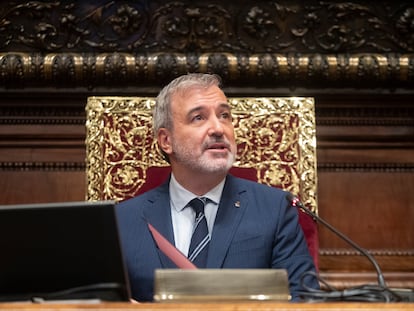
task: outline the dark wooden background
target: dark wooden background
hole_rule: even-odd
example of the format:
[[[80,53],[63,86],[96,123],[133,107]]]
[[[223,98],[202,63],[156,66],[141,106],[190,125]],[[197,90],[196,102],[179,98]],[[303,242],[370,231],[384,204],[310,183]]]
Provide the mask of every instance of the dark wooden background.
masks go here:
[[[236,1],[144,1],[23,1],[1,2],[0,10],[0,204],[69,201],[84,200],[86,187],[85,164],[85,105],[88,96],[97,95],[140,96],[155,95],[162,85],[174,77],[189,71],[215,72],[222,76],[227,96],[314,96],[316,105],[319,215],[373,253],[384,271],[388,283],[394,286],[414,286],[414,4],[410,1]],[[326,229],[320,226],[320,271],[333,285],[346,286],[375,280],[375,273],[369,261]]]

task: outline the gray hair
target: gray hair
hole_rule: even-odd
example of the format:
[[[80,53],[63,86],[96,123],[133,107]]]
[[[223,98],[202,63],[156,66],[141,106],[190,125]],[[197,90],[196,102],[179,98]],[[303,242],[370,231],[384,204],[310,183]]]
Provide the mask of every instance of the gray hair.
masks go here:
[[[216,86],[221,87],[221,78],[217,75],[213,74],[193,73],[188,73],[190,74],[183,75],[173,80],[161,90],[157,97],[153,113],[153,128],[155,137],[156,137],[159,129],[164,128],[171,130],[173,129],[173,121],[171,113],[171,99],[174,94],[188,90],[195,87],[200,88],[208,88],[212,86]]]

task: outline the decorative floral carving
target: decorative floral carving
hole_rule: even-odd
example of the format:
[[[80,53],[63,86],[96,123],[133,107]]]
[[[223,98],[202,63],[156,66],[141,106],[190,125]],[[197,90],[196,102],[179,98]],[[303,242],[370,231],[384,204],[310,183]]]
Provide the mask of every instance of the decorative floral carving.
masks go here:
[[[396,27],[401,33],[413,35],[414,31],[414,8],[406,8],[408,9],[404,10],[397,20]]]
[[[182,73],[195,71],[214,72],[222,76],[226,82],[237,82],[241,87],[253,78],[264,87],[294,87],[306,81],[306,87],[316,85],[357,87],[394,87],[411,88],[414,76],[414,36],[413,32],[414,6],[406,1],[398,0],[380,6],[375,1],[341,2],[329,2],[314,0],[303,2],[298,0],[281,2],[264,1],[256,3],[229,1],[218,4],[204,1],[97,1],[18,1],[0,3],[0,85],[17,87],[48,86],[58,87],[79,86],[89,88],[118,85],[133,86],[151,83],[161,84]]]
[[[243,27],[246,31],[246,32],[252,36],[256,36],[261,39],[268,37],[269,33],[267,28],[275,24],[270,18],[270,14],[263,9],[256,6],[250,9],[246,17],[245,23]]]
[[[81,1],[21,1],[0,3],[0,47],[9,51],[26,51],[33,49],[38,51],[129,52],[153,52],[157,50],[200,52],[232,52],[277,53],[295,51],[300,53],[312,51],[333,53],[346,51],[359,52],[413,52],[413,31],[414,7],[408,1],[400,0],[379,4],[375,1],[341,2],[327,2],[316,0],[303,2],[298,0],[282,3],[269,1],[252,4],[248,2],[229,1],[218,4],[213,2],[184,0],[180,1],[110,1],[103,3],[97,0]]]
[[[395,26],[398,32],[402,37],[406,39],[407,40],[402,40],[400,41],[403,47],[409,51],[413,51],[414,49],[414,7],[411,7],[404,10],[401,15],[397,17],[396,26]]]
[[[118,34],[123,37],[134,33],[139,30],[142,22],[142,16],[138,10],[128,5],[121,5],[117,10],[115,14],[109,18],[109,22],[112,26],[113,30]]]
[[[183,2],[173,2],[157,8],[153,16],[153,21],[154,25],[153,30],[156,36],[155,46],[163,46],[174,49],[192,51],[209,49],[222,47],[231,35],[229,31],[230,14],[220,6],[211,4],[197,6],[192,4],[186,4]]]

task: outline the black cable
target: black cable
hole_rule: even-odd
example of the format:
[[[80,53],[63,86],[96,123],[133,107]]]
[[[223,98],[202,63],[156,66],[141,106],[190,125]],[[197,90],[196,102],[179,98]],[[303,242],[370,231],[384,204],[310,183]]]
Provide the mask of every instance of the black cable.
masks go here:
[[[301,278],[301,285],[304,290],[299,293],[302,298],[306,301],[319,301],[328,302],[337,301],[360,302],[397,302],[402,300],[402,298],[387,287],[379,285],[363,285],[342,290],[339,290],[332,286],[315,272],[310,271],[303,274]],[[326,290],[312,288],[306,285],[305,278],[308,276],[316,277],[321,284],[325,285]]]
[[[125,289],[123,285],[118,283],[99,283],[83,286],[75,287],[59,291],[48,293],[44,295],[40,296],[35,296],[31,297],[31,302],[42,302],[48,300],[71,299],[71,297],[78,295],[87,295],[94,296],[92,293],[102,291],[107,291],[114,292]],[[95,295],[96,297],[100,295]]]

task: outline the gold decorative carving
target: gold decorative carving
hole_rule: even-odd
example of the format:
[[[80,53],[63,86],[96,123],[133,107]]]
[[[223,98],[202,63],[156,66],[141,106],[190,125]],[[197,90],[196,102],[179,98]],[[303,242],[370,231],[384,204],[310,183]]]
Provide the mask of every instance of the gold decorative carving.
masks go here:
[[[412,88],[414,77],[414,54],[398,54],[394,53],[382,54],[359,53],[339,54],[290,54],[262,53],[245,55],[225,52],[209,52],[198,55],[179,53],[147,53],[143,54],[121,53],[103,53],[99,54],[83,53],[51,53],[47,54],[33,53],[8,52],[0,54],[0,85],[14,88],[29,87],[84,87],[91,88],[103,86],[118,87],[133,87],[138,88],[142,85],[157,85],[176,76],[190,72],[213,72],[220,75],[228,86],[250,86],[253,79],[256,85],[278,88],[283,87],[291,88],[296,86],[319,87],[323,85],[333,87],[392,87]]]
[[[235,167],[246,168],[256,168],[258,182],[283,188],[301,196],[304,203],[317,212],[316,191],[316,150],[314,102],[312,98],[296,97],[285,98],[229,98],[229,102],[232,107],[238,150]],[[102,200],[109,199],[119,201],[135,193],[145,183],[147,169],[151,167],[164,167],[169,165],[164,160],[153,137],[152,126],[152,108],[154,104],[154,98],[144,97],[89,97],[87,104],[86,138],[87,154],[86,164],[87,176],[87,200]]]

